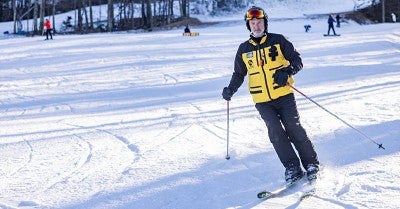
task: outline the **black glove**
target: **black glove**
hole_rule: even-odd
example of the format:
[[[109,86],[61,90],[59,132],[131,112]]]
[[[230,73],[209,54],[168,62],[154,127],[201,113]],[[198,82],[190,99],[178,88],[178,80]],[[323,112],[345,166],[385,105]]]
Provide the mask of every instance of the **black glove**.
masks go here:
[[[222,90],[222,95],[223,99],[228,100],[226,101],[230,101],[232,96],[233,96],[234,92],[233,90],[232,90],[228,87],[224,87],[223,92]]]
[[[289,76],[293,74],[293,69],[290,65],[289,67],[283,69],[277,70],[273,76],[274,80],[274,83],[278,84],[280,86],[286,86],[288,81]]]

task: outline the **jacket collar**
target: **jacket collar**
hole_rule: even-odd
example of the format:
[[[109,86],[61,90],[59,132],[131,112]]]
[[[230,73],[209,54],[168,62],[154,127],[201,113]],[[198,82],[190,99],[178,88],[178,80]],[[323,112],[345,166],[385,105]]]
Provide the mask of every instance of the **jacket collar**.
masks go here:
[[[252,35],[251,38],[249,40],[250,43],[255,46],[260,45],[265,43],[267,39],[267,34],[265,34],[265,35],[259,38],[254,38]]]

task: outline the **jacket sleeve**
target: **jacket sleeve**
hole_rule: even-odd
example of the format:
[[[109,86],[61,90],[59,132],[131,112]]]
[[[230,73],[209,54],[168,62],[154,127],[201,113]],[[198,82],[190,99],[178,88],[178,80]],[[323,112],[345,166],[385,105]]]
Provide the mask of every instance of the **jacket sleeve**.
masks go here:
[[[243,63],[242,54],[242,49],[244,45],[242,43],[239,47],[235,57],[234,66],[234,71],[231,78],[230,83],[228,87],[235,93],[242,84],[247,73],[247,69],[244,62]]]
[[[291,65],[293,69],[292,73],[293,75],[295,74],[303,68],[303,64],[300,55],[294,47],[292,43],[288,41],[285,37],[282,36],[282,42],[283,50],[282,52],[285,58],[290,62],[290,67]]]

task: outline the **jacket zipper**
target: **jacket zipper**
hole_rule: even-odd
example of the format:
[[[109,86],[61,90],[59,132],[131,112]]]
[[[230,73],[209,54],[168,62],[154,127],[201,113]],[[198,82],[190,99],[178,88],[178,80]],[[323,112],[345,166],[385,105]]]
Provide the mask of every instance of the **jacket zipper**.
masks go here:
[[[264,80],[267,92],[267,94],[269,98],[269,100],[274,100],[271,97],[270,91],[268,85],[266,75],[264,68],[265,57],[264,53],[261,53],[260,46],[260,44],[257,44],[257,52],[258,50],[257,57],[259,52],[260,56],[260,60],[258,60],[258,65],[260,64],[259,61],[262,61],[262,65],[261,66],[262,72],[264,76]],[[264,50],[263,48],[262,50]]]

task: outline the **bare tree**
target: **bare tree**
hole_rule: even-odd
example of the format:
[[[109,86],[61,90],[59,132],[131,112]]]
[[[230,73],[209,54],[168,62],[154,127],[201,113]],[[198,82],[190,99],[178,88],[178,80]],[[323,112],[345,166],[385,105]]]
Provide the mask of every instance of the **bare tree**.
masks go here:
[[[17,32],[16,27],[17,21],[16,23],[17,19],[17,17],[16,19],[17,15],[16,0],[12,0],[13,16],[13,23],[14,21],[13,28],[13,33],[16,34]]]
[[[167,0],[167,11],[166,16],[167,14],[166,20],[166,24],[169,24],[171,20],[171,16],[173,15],[173,8],[172,3],[173,5],[173,0]]]
[[[181,16],[182,17],[184,18],[189,17],[189,0],[180,0],[180,4]]]
[[[40,13],[40,30],[42,33],[43,35],[44,29],[44,21],[45,5],[45,0],[41,0]]]
[[[107,16],[108,30],[110,33],[113,29],[114,23],[114,13],[113,4],[113,0],[108,0],[108,5]]]
[[[181,8],[181,13],[182,17],[186,17],[187,16],[186,13],[186,0],[181,0],[181,6],[180,10]]]
[[[83,13],[84,13],[85,21],[85,31],[88,31],[89,29],[89,19],[88,14],[86,8],[87,7],[86,2],[85,0],[82,0],[82,4],[81,2]]]
[[[147,21],[147,25],[146,25],[148,29],[148,30],[152,30],[153,28],[153,24],[151,6],[151,0],[146,0],[146,5]]]
[[[77,30],[80,32],[84,31],[83,30],[83,24],[82,9],[82,1],[80,0],[77,3]]]
[[[94,29],[93,16],[92,4],[92,0],[89,0],[89,12],[90,26],[91,29]]]
[[[34,34],[37,34],[39,30],[38,27],[37,18],[38,20],[39,14],[39,5],[38,1],[40,0],[34,0],[34,7],[33,28]]]
[[[52,0],[52,17],[53,29],[52,27],[53,31],[54,33],[56,30],[55,17],[56,9],[55,5],[56,7],[56,0]]]
[[[134,18],[135,12],[134,13],[135,9],[135,5],[132,1],[130,4],[130,9],[131,13],[130,17],[131,15],[131,21],[132,29],[135,29],[135,16]]]

